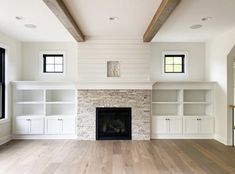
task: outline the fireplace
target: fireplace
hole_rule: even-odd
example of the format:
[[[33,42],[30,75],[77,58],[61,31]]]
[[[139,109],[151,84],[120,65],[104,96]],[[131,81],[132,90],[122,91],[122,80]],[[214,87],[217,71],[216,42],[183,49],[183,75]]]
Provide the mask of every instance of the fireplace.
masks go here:
[[[99,140],[131,140],[131,108],[96,108],[96,139]]]

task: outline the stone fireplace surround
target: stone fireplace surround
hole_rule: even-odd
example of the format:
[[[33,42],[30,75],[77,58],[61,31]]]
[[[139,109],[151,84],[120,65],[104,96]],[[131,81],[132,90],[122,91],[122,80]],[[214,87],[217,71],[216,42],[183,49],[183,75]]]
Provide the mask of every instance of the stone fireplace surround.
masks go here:
[[[78,140],[96,140],[96,107],[128,107],[132,108],[132,140],[150,140],[150,132],[151,98],[151,89],[90,89],[86,90],[82,89],[78,89],[78,131],[77,129],[78,135]]]

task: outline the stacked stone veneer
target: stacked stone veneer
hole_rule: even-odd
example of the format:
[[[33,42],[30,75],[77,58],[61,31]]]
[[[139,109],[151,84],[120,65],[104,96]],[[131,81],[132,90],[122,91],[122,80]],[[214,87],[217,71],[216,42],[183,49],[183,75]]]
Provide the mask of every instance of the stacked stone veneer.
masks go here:
[[[81,140],[96,140],[96,107],[132,107],[132,140],[150,140],[150,124],[151,102],[151,90],[79,90],[78,93],[78,138]]]

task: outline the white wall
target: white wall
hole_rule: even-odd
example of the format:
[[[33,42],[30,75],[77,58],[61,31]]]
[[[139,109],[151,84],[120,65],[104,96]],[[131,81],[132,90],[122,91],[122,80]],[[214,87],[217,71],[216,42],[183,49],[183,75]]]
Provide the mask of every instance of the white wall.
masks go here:
[[[142,41],[100,40],[89,40],[83,43],[31,43],[23,43],[23,80],[54,81],[66,81],[89,82],[131,82],[162,81],[170,80],[171,81],[204,81],[204,72],[205,56],[205,44],[201,43],[143,43]],[[188,76],[174,77],[162,76],[162,51],[188,51]],[[66,51],[66,75],[41,74],[40,61],[39,55],[40,51]],[[107,78],[107,61],[120,61],[120,78]]]
[[[31,42],[27,43],[23,43],[23,64],[22,68],[23,76],[23,80],[51,81],[66,81],[89,82],[98,82],[129,81],[138,82],[147,81],[150,79],[149,75],[149,71],[150,49],[149,44],[145,44],[141,42],[137,41],[103,41],[89,40],[84,43],[33,43]],[[39,55],[40,51],[66,51],[66,73],[63,77],[63,75],[44,74],[40,73],[40,60]],[[120,69],[121,78],[107,78],[107,60],[116,61],[120,61]]]
[[[152,43],[151,46],[151,61],[150,65],[151,79],[154,81],[204,81],[204,77],[205,75],[204,71],[205,57],[205,44],[203,43]],[[162,62],[163,58],[162,57],[162,52],[164,51],[184,51],[188,52],[188,75],[163,75],[162,72]]]
[[[76,81],[77,77],[77,45],[76,43],[70,43],[72,42],[65,43],[43,42],[26,42],[22,44],[22,53],[23,57],[22,59],[23,63],[22,68],[22,79],[28,81],[36,80],[39,81]],[[42,71],[40,64],[41,63],[40,52],[43,51],[65,51],[66,70],[65,74],[43,74]]]
[[[94,40],[92,41],[88,41],[84,43],[78,43],[78,81],[87,82],[111,82],[115,81],[120,82],[120,81],[125,82],[145,82],[150,80],[149,71],[150,49],[149,44],[138,41],[112,41],[108,40],[104,41],[98,41]],[[107,61],[120,61],[120,78],[107,78]]]
[[[232,30],[221,35],[211,40],[206,43],[206,80],[211,81],[216,81],[218,84],[217,90],[216,109],[216,114],[215,131],[217,139],[225,144],[231,144],[231,121],[230,123],[231,114],[228,109],[228,105],[234,103],[229,103],[232,101],[228,101],[228,96],[232,96],[229,92],[229,88],[233,88],[233,84],[230,82],[234,80],[229,78],[228,73],[230,73],[233,71],[230,71],[233,65],[230,61],[231,61],[232,57],[228,62],[228,55],[233,47],[235,43],[235,29]],[[229,63],[231,66],[228,67]]]
[[[9,139],[11,135],[11,120],[10,120],[12,115],[11,108],[12,110],[11,101],[11,86],[9,82],[12,81],[16,80],[20,80],[21,76],[21,43],[18,41],[1,33],[0,34],[0,47],[2,47],[6,49],[6,62],[7,74],[6,72],[7,78],[6,76],[7,94],[7,119],[5,120],[0,120],[0,144],[4,141]]]

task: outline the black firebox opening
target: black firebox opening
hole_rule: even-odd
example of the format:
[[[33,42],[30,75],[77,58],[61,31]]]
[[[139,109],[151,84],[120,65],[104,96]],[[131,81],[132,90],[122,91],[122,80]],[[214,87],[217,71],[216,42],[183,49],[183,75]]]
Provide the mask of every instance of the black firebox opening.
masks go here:
[[[131,140],[131,108],[96,108],[96,139],[99,140]]]

